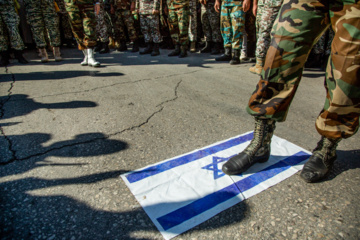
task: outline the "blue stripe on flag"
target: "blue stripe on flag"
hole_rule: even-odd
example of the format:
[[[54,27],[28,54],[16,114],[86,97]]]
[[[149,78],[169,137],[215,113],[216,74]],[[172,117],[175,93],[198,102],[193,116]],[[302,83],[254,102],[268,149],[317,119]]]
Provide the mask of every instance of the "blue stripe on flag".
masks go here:
[[[159,164],[136,172],[131,173],[126,176],[127,180],[131,183],[133,183],[160,173],[169,170],[169,169],[183,165],[216,153],[237,145],[241,144],[247,141],[250,141],[253,137],[253,132],[224,142],[217,145],[194,152]]]
[[[236,196],[241,192],[244,192],[267,180],[297,164],[307,159],[311,155],[301,151],[258,172],[253,174],[248,177],[243,179],[220,190],[195,201],[183,207],[158,218],[157,220],[165,231],[182,223],[232,198]]]

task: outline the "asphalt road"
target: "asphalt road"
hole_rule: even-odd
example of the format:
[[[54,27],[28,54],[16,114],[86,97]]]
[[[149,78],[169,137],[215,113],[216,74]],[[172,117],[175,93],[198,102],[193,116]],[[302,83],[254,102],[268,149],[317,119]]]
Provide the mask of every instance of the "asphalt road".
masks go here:
[[[156,57],[144,56],[130,52],[95,55],[102,64],[101,68],[83,67],[79,64],[82,60],[81,52],[75,49],[62,49],[64,61],[42,64],[34,52],[28,52],[24,55],[31,61],[28,65],[21,65],[15,62],[6,68],[0,67],[0,239],[163,239],[161,235],[119,176],[120,174],[168,159],[234,136],[253,130],[253,119],[245,111],[245,106],[258,80],[257,76],[248,72],[251,62],[235,66],[214,61],[214,55],[195,53],[184,59],[166,57],[170,50],[161,50],[161,55]],[[338,159],[331,175],[325,181],[310,185],[302,181],[298,173],[273,187],[234,206],[174,239],[360,239],[360,143],[358,134],[340,143],[337,151]],[[289,112],[286,122],[277,124],[276,135],[310,151],[316,146],[319,136],[314,127],[314,122],[324,103],[323,72],[306,70],[301,84]]]

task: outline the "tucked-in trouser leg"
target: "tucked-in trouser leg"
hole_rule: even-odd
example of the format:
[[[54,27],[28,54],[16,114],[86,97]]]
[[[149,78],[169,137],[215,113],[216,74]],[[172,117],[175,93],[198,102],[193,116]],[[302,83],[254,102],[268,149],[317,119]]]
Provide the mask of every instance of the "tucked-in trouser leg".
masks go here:
[[[294,96],[301,78],[304,64],[313,45],[330,24],[329,19],[330,14],[335,33],[330,60],[327,67],[326,78],[327,99],[324,108],[316,122],[317,129],[321,135],[331,138],[348,137],[352,135],[357,131],[359,122],[359,91],[359,43],[360,39],[359,32],[359,20],[360,16],[359,3],[343,1],[337,6],[332,6],[334,1],[330,1],[330,9],[318,1],[302,0],[285,0],[282,6],[273,27],[271,44],[267,53],[266,59],[259,83],[249,101],[247,111],[252,115],[265,118],[270,118],[280,122],[285,120],[289,107]]]

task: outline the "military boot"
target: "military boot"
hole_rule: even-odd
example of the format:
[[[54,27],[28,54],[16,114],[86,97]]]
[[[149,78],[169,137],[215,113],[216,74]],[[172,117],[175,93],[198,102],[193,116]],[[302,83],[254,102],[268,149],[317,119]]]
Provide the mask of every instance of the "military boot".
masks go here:
[[[251,167],[254,163],[263,163],[269,160],[270,154],[270,149],[271,139],[273,135],[275,128],[275,120],[267,119],[263,119],[255,118],[255,129],[253,134],[253,138],[250,143],[245,149],[244,151],[235,156],[231,158],[223,165],[222,170],[225,174],[230,175],[235,175],[244,172]]]
[[[83,66],[87,66],[88,64],[88,56],[87,49],[86,49],[82,50],[82,51],[84,55],[84,58],[82,62],[80,63],[82,67]]]
[[[200,51],[200,53],[210,53],[211,52],[211,48],[212,46],[211,41],[207,41],[206,40],[205,45]]]
[[[196,51],[196,42],[195,41],[191,41],[190,46],[190,51],[191,53],[195,53]]]
[[[230,61],[231,59],[231,48],[229,47],[225,47],[225,51],[224,54],[223,54],[219,57],[215,58],[216,61]]]
[[[24,58],[22,50],[14,50],[14,55],[16,59],[17,59],[19,63],[26,64],[29,62]],[[46,53],[46,50],[45,51]]]
[[[153,49],[153,44],[152,42],[148,42],[146,47],[144,50],[139,52],[139,54],[143,55],[144,54],[151,54]]]
[[[264,59],[262,58],[256,58],[256,62],[255,66],[249,68],[249,71],[252,73],[260,75],[264,65]]]
[[[48,56],[46,49],[47,48],[39,48],[39,49],[41,56],[41,62],[45,63],[49,61]]]
[[[179,56],[179,58],[182,58],[187,57],[187,46],[181,46],[181,50]]]
[[[154,43],[153,50],[151,54],[151,56],[156,56],[160,55],[159,47],[159,43]]]
[[[6,66],[10,64],[9,58],[10,60],[10,55],[8,50],[7,50],[5,51],[0,52],[1,59],[0,64],[2,66]]]
[[[326,177],[330,172],[337,157],[336,152],[336,148],[338,144],[341,140],[341,138],[337,139],[330,139],[323,136],[319,142],[318,142],[317,146],[313,151],[312,155],[309,159],[305,164],[302,170],[300,175],[306,182],[310,183],[318,181]]]
[[[233,55],[231,60],[230,63],[232,65],[240,64],[241,63],[240,58],[240,49],[234,49],[233,51]]]
[[[101,48],[99,52],[101,54],[109,53],[110,52],[109,43],[110,42],[102,42],[102,44]]]
[[[131,53],[132,52],[138,52],[139,50],[139,40],[137,39],[138,40],[134,40],[132,47]]]
[[[177,44],[175,45],[175,49],[167,55],[170,57],[173,56],[179,56],[181,51],[180,50],[180,46],[181,45]]]
[[[215,55],[220,53],[220,51],[221,43],[215,42],[213,43],[213,47],[211,51],[211,55]]]
[[[61,56],[60,47],[53,47],[53,53],[55,61],[61,61],[63,60]]]
[[[96,61],[95,56],[94,58],[94,53],[93,49],[89,48],[87,50],[88,66],[94,67],[98,67],[100,66],[100,62]]]

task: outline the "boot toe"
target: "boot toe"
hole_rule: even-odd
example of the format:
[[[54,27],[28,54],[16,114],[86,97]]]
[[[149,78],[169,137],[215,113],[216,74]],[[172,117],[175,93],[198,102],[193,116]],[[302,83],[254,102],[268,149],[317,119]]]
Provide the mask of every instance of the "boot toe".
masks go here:
[[[235,175],[240,174],[248,169],[251,165],[250,163],[249,165],[248,155],[244,153],[241,153],[231,158],[223,165],[222,170],[225,174],[230,175]]]

